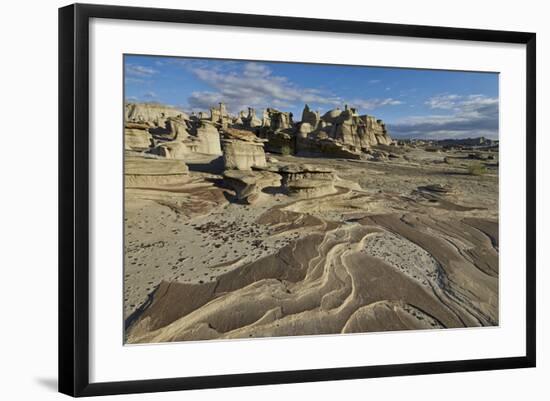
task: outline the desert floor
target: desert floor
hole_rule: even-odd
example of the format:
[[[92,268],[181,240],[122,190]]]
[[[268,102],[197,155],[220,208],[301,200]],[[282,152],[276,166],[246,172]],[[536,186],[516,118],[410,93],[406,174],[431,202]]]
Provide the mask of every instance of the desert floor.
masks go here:
[[[423,149],[398,150],[397,157],[385,162],[273,155],[273,165],[304,163],[330,166],[337,176],[336,193],[307,199],[290,197],[277,188],[266,188],[257,204],[251,205],[236,202],[233,190],[225,187],[222,179],[223,163],[220,158],[195,155],[186,161],[189,174],[171,180],[127,181],[125,192],[125,218],[124,316],[128,343],[358,332],[451,327],[489,326],[498,324],[498,152],[487,162],[488,172],[480,176],[468,174],[468,166],[478,162],[468,158],[468,151],[429,152]],[[143,157],[129,152],[126,160]]]

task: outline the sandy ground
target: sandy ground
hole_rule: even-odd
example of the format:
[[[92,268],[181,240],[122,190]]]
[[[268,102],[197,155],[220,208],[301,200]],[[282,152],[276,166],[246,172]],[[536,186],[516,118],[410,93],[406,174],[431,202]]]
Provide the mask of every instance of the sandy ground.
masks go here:
[[[488,231],[498,231],[498,159],[486,161],[488,172],[481,176],[467,175],[467,166],[473,163],[464,152],[434,153],[415,148],[385,162],[275,156],[280,164],[303,162],[331,166],[342,181],[336,194],[310,199],[297,199],[269,189],[256,205],[234,203],[234,193],[222,185],[220,161],[208,156],[187,161],[190,173],[179,181],[126,188],[124,314],[132,342],[142,342],[271,335],[289,335],[359,331],[491,325],[498,324],[498,236]],[[293,305],[302,303],[299,314],[280,309],[284,302],[267,279],[276,279],[288,286],[281,267],[261,269],[285,258],[297,259],[289,269],[301,265],[304,275],[289,282],[298,287],[301,301],[293,299]],[[395,279],[372,291],[372,283],[365,285],[365,294],[349,295],[350,284],[357,286],[372,269],[379,280],[395,276],[404,281],[402,288],[392,288]],[[324,280],[340,282],[326,293],[317,286],[319,277],[312,278],[314,260],[324,260]],[[226,329],[212,328],[220,312],[230,313],[239,307],[247,317],[234,318]],[[426,296],[421,302],[416,295],[391,295],[410,287]],[[444,194],[422,189],[434,183],[451,189]],[[244,294],[257,298],[256,311],[249,305],[240,303]],[[431,249],[421,241],[429,237],[442,241],[439,248]],[[318,312],[324,308],[333,311],[338,318],[323,317],[320,325]],[[309,298],[313,287],[320,298],[305,306],[302,299]],[[324,252],[318,248],[333,240],[341,244]],[[315,253],[305,260],[305,248],[317,245]],[[279,322],[285,329],[274,329],[269,322]],[[339,258],[340,267],[326,267]],[[264,309],[261,300],[271,293]],[[416,224],[418,228],[410,233],[405,230]],[[225,291],[219,291],[223,283],[230,283]],[[361,274],[351,273],[354,269],[363,269]],[[183,304],[194,304],[192,311]],[[388,216],[387,221],[377,216]]]

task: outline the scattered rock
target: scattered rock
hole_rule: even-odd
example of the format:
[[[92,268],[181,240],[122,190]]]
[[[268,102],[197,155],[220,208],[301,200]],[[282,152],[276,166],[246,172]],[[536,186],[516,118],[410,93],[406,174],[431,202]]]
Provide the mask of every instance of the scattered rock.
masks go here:
[[[437,183],[439,184],[431,184],[424,186],[417,187],[419,191],[426,191],[438,194],[450,194],[455,192],[454,188],[451,185],[447,184],[441,184]]]

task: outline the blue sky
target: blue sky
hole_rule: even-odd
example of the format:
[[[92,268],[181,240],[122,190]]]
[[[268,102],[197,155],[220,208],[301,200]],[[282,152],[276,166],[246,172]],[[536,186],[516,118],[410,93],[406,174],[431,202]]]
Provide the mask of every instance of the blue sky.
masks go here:
[[[222,100],[233,114],[250,106],[257,109],[259,115],[266,106],[293,113],[295,121],[299,121],[305,103],[315,110],[325,111],[348,104],[358,109],[359,113],[373,115],[385,121],[392,136],[399,137],[434,138],[438,139],[483,136],[498,139],[498,73],[465,72],[374,67],[221,60],[126,55],[124,61],[126,102],[157,102],[174,106],[187,111],[205,111]]]

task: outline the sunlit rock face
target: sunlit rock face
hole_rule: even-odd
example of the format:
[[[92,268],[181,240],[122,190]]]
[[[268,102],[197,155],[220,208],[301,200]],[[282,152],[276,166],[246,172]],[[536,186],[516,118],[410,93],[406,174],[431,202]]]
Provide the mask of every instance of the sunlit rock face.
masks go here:
[[[165,158],[170,159],[176,159],[185,160],[186,156],[197,151],[197,146],[196,142],[191,141],[185,142],[172,141],[170,142],[160,143],[150,150],[149,153]]]
[[[124,174],[125,178],[125,188],[136,187],[154,187],[160,185],[179,183],[187,181],[189,171],[187,165],[182,160],[169,160],[154,158],[126,157]]]
[[[264,148],[264,144],[265,140],[260,139],[253,133],[248,131],[233,129],[224,130],[223,151],[224,164],[226,169],[249,170],[253,167],[263,167],[267,166]]]
[[[185,120],[189,120],[189,116],[182,111],[172,107],[160,104],[152,103],[127,103],[125,106],[125,120],[128,122],[140,122],[148,124],[150,126],[158,126],[163,127],[167,118],[171,117],[180,118]]]
[[[208,122],[201,122],[201,125],[197,128],[196,132],[197,152],[212,155],[222,155],[220,136],[218,129],[212,124]]]
[[[263,194],[262,190],[267,187],[279,187],[281,184],[281,175],[268,171],[254,171],[228,170],[223,173],[224,181],[227,185],[235,190],[237,201],[250,204],[254,204],[258,202],[263,195],[265,197],[269,195]]]
[[[308,164],[299,164],[297,165],[290,165],[282,167],[279,171],[282,177],[282,184],[288,194],[292,196],[303,198],[309,198],[327,195],[337,192],[334,186],[335,176],[334,171],[328,167],[316,166]]]
[[[346,105],[343,110],[337,108],[328,111],[319,118],[319,112],[312,112],[307,104],[302,112],[302,121],[297,128],[296,136],[297,140],[296,147],[299,152],[316,152],[341,157],[348,157],[356,158],[371,147],[379,145],[390,145],[392,141],[383,121],[367,115],[359,115],[356,110]]]
[[[164,121],[162,126],[156,126],[148,128],[149,133],[151,133],[156,140],[161,141],[177,141],[181,142],[187,140],[189,137],[189,125],[188,121],[180,117],[167,117]]]
[[[245,144],[228,145],[229,152],[237,152],[241,155],[229,158],[236,160],[244,160],[253,156],[254,161],[233,164],[242,168],[248,168],[253,165],[262,165],[261,156],[263,150],[284,155],[300,153],[318,153],[333,157],[363,158],[370,148],[380,145],[389,145],[393,143],[383,121],[367,115],[359,115],[356,109],[345,105],[343,109],[337,108],[328,111],[321,115],[319,111],[314,111],[306,104],[299,122],[294,122],[292,113],[268,107],[259,111],[251,107],[236,114],[231,114],[224,103],[211,107],[208,112],[200,111],[189,116],[181,110],[159,104],[143,103],[128,103],[126,107],[125,124],[137,124],[140,131],[128,131],[127,150],[148,151],[161,157],[174,158],[182,158],[185,154],[194,152],[211,155],[222,155],[221,134],[230,129],[247,130],[265,142],[261,145],[251,143]],[[185,144],[173,144],[168,142],[177,142]]]
[[[124,141],[125,150],[129,150],[140,151],[146,150],[152,145],[153,141],[151,134],[147,130],[148,126],[143,124],[133,123],[129,123],[125,125],[124,134],[125,143]]]
[[[301,120],[302,124],[307,124],[311,127],[311,131],[317,129],[319,125],[321,120],[319,111],[311,111],[308,105],[306,104],[302,113],[302,118]]]
[[[260,119],[256,116],[256,112],[254,108],[249,107],[248,110],[248,114],[244,116],[244,113],[241,113],[241,118],[243,125],[243,127],[252,129],[261,127],[262,125],[262,120]]]

